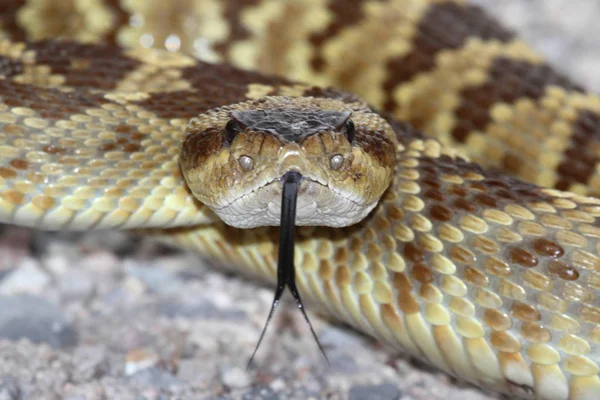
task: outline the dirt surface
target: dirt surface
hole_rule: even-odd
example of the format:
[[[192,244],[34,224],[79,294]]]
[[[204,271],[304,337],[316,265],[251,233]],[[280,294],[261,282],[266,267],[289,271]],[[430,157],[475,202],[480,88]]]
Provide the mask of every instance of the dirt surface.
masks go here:
[[[21,228],[0,226],[0,339],[0,388],[0,400],[35,399],[60,399],[79,400],[114,399],[150,400],[159,399],[410,399],[479,400],[500,398],[463,384],[407,358],[392,355],[378,344],[359,334],[312,315],[313,324],[331,360],[331,366],[326,365],[297,310],[289,300],[282,305],[258,354],[255,367],[246,372],[246,364],[257,340],[272,299],[271,290],[258,283],[221,273],[197,255],[179,252],[120,232],[78,233],[41,233]],[[600,3],[594,0],[502,0],[477,0],[508,24],[521,32],[525,38],[578,81],[595,91],[600,90],[600,50],[596,41],[600,34]]]

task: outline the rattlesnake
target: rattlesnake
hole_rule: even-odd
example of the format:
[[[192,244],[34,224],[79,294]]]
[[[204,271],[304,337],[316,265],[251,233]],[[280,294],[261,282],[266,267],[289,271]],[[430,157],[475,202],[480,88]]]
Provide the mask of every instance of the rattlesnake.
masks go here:
[[[50,2],[31,1],[8,6],[1,23],[7,38],[0,45],[0,119],[2,140],[0,147],[0,220],[45,229],[140,229],[183,247],[196,249],[272,282],[276,257],[277,229],[239,230],[226,225],[192,195],[196,188],[185,185],[178,161],[181,141],[194,129],[193,118],[221,106],[296,98],[351,107],[353,114],[382,110],[376,130],[397,149],[392,183],[371,214],[358,223],[338,228],[306,227],[298,229],[296,258],[299,291],[325,312],[452,374],[487,388],[523,397],[589,399],[599,397],[600,310],[596,301],[600,285],[599,199],[600,180],[596,173],[600,100],[552,69],[539,56],[476,7],[453,1],[227,1],[124,2],[95,0],[81,10],[78,1],[65,2],[55,18],[46,15]],[[175,50],[184,50],[211,62],[219,61],[287,76],[282,78],[196,60]],[[382,141],[358,145],[371,155],[383,150]],[[46,35],[71,37],[81,42],[48,40]],[[163,42],[168,50],[154,51],[142,47]],[[227,120],[219,120],[212,128],[222,133]],[[360,93],[365,103],[349,92]]]

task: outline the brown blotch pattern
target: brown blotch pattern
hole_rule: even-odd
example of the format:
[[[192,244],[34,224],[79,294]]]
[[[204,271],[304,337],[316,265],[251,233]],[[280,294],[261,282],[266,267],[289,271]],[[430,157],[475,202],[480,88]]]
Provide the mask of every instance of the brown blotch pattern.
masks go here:
[[[241,15],[244,9],[260,3],[260,0],[232,0],[224,2],[225,7],[223,16],[227,22],[230,32],[227,39],[214,45],[214,50],[227,59],[227,54],[232,44],[239,41],[250,37],[250,33],[241,21]]]
[[[16,169],[21,170],[26,170],[29,168],[29,164],[26,160],[20,159],[14,159],[10,161],[9,165]]]
[[[540,99],[548,86],[558,86],[569,90],[584,91],[563,75],[559,74],[547,64],[533,64],[526,61],[512,59],[505,57],[498,57],[493,62],[488,72],[489,77],[483,85],[465,88],[460,94],[461,102],[455,113],[457,122],[451,133],[454,139],[460,143],[464,143],[471,132],[476,131],[485,131],[486,127],[491,120],[490,109],[493,104],[500,102],[511,104],[517,99],[526,97],[535,100]],[[505,160],[512,169],[518,168],[516,160]]]
[[[122,50],[117,47],[94,44],[85,44],[63,41],[46,40],[28,44],[28,49],[35,51],[37,64],[49,66],[53,74],[58,74],[64,76],[66,86],[107,90],[115,89],[125,76],[128,73],[140,66],[140,62],[124,55]]]
[[[289,85],[291,81],[281,78],[273,77],[250,71],[243,70],[227,65],[219,65],[199,61],[196,65],[182,69],[181,74],[191,85],[194,91],[184,90],[161,93],[151,93],[147,99],[135,103],[164,118],[191,118],[211,109],[248,100],[246,96],[249,84],[275,85],[272,95],[277,95],[276,85]]]
[[[4,104],[14,107],[22,107],[31,109],[36,111],[40,117],[51,120],[68,119],[70,115],[78,113],[84,113],[86,109],[97,107],[111,102],[105,99],[103,95],[99,93],[93,93],[85,88],[77,88],[70,92],[65,92],[58,89],[50,88],[44,88],[28,84],[22,84],[6,80],[0,80],[0,98]]]
[[[395,145],[383,131],[379,131],[362,129],[357,129],[354,141],[356,145],[358,145],[368,154],[373,158],[382,166],[393,168],[396,159],[395,152]]]
[[[13,40],[20,41],[25,40],[25,33],[22,28],[17,22],[16,15],[19,9],[25,4],[25,0],[4,0],[0,2],[0,27],[5,34]]]
[[[417,74],[428,71],[434,68],[436,63],[436,55],[441,51],[447,49],[457,49],[462,47],[468,38],[476,37],[485,40],[495,39],[506,42],[513,38],[513,33],[501,26],[494,20],[490,18],[478,7],[470,5],[464,6],[449,2],[431,5],[429,9],[418,25],[416,34],[412,41],[412,51],[405,55],[391,59],[387,64],[388,78],[383,85],[386,96],[386,100],[384,104],[384,110],[393,111],[396,105],[393,95],[396,86],[409,81]]]
[[[558,244],[547,239],[542,238],[536,239],[533,243],[533,247],[536,253],[542,256],[555,257],[562,257],[564,254],[564,248]]]
[[[13,76],[21,74],[23,71],[23,66],[22,62],[10,58],[6,56],[0,56],[0,74],[6,78],[12,78]]]
[[[310,62],[313,69],[320,72],[325,66],[325,61],[322,54],[322,48],[325,43],[333,38],[346,28],[349,28],[356,24],[362,19],[364,15],[362,7],[366,0],[331,0],[328,4],[328,8],[332,20],[324,31],[312,34],[309,39],[314,48],[314,54]]]
[[[537,266],[538,261],[537,257],[525,250],[521,248],[514,248],[509,251],[508,256],[509,261],[516,264],[529,268]]]
[[[573,134],[571,135],[570,145],[563,154],[563,159],[557,169],[558,179],[554,188],[561,190],[568,190],[573,183],[588,184],[590,178],[596,169],[597,165],[600,160],[600,115],[595,112],[587,110],[581,110],[576,120],[572,125]],[[594,195],[600,195],[599,192]]]
[[[345,103],[352,103],[356,102],[361,101],[359,97],[352,93],[344,91],[331,87],[322,87],[314,86],[307,89],[303,92],[303,96],[321,98],[329,98],[339,100]]]
[[[547,269],[548,275],[562,279],[568,281],[576,281],[579,277],[579,272],[574,267],[559,261],[551,261],[549,264]]]

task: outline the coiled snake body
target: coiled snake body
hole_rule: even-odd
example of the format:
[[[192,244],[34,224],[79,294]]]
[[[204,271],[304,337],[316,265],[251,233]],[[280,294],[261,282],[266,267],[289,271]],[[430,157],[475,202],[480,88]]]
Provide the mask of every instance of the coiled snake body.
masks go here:
[[[343,150],[345,163],[357,148],[365,153],[351,156],[388,165],[386,147],[396,148],[390,186],[372,212],[360,222],[341,228],[301,227],[297,234],[297,283],[304,297],[336,318],[474,384],[516,396],[546,399],[596,399],[600,397],[600,199],[600,172],[595,168],[600,155],[600,98],[587,93],[545,64],[541,58],[477,8],[457,1],[433,0],[191,1],[157,2],[96,0],[87,2],[30,0],[8,3],[0,20],[6,40],[0,42],[0,221],[45,229],[144,229],[177,245],[198,250],[236,266],[242,271],[273,282],[276,256],[276,228],[241,230],[229,227],[190,194],[203,188],[187,187],[179,165],[180,145],[195,126],[190,120],[217,108],[299,98],[311,104],[333,104],[366,115],[357,132],[358,143],[350,151],[343,141],[321,144]],[[192,155],[191,161],[217,153],[222,139],[193,143],[202,156]],[[212,62],[219,61],[289,77],[295,81],[196,60],[182,51]],[[236,196],[232,182],[248,184],[240,176],[215,188]],[[363,176],[356,172],[340,181],[342,186]],[[257,160],[238,162],[247,170],[254,170]],[[372,113],[367,104],[383,112],[387,123]],[[222,132],[224,120],[216,124],[202,127]],[[51,40],[55,35],[79,41]],[[164,45],[167,51],[143,48]],[[227,169],[227,162],[212,166]],[[359,93],[366,103],[348,92]]]

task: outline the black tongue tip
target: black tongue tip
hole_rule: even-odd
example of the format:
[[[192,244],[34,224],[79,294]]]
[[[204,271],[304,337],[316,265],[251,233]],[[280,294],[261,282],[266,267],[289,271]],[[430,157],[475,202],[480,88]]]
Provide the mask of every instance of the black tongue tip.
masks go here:
[[[296,207],[298,188],[302,175],[298,172],[292,171],[285,174],[282,179],[283,184],[280,229],[280,238],[278,258],[277,277],[277,284],[271,309],[264,327],[259,338],[257,345],[248,363],[247,368],[249,368],[263,339],[270,321],[278,305],[285,288],[287,286],[295,300],[298,307],[301,311],[320,350],[329,365],[329,360],[312,326],[303,306],[300,295],[296,286],[295,279],[294,250]]]

